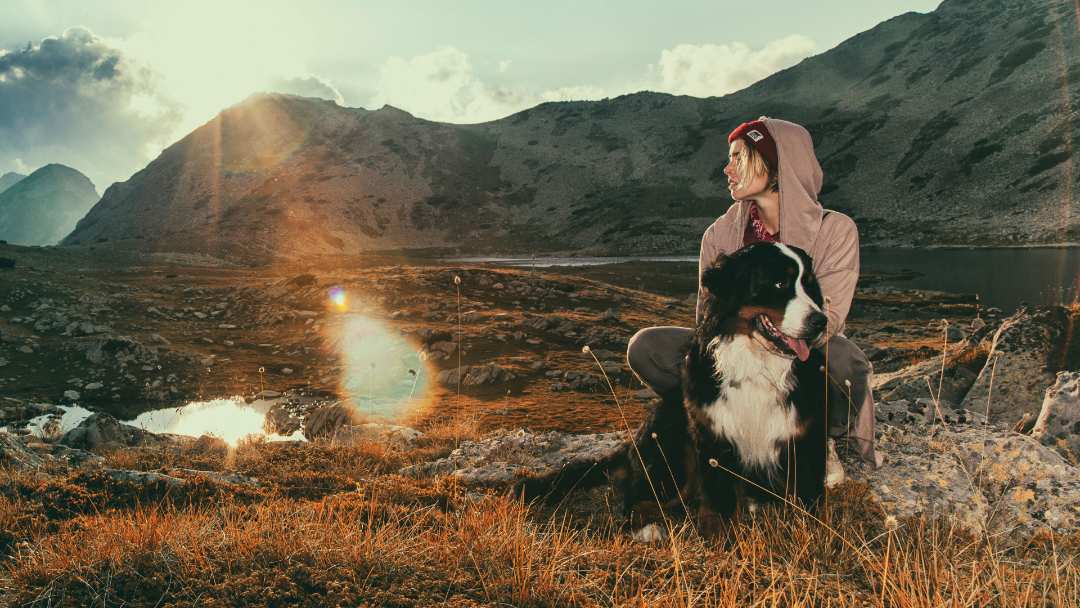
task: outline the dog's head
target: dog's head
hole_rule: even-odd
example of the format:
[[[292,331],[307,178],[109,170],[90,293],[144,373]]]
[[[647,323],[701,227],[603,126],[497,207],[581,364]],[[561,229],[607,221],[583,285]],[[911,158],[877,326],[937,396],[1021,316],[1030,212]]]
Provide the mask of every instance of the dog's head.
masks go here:
[[[823,300],[820,288],[813,273],[811,259],[802,249],[779,243],[758,243],[743,248],[728,256],[721,256],[713,266],[704,271],[701,280],[711,297],[702,322],[702,330],[715,335],[748,334],[756,343],[778,355],[805,361],[809,355],[809,349],[824,342],[827,318],[823,313]]]

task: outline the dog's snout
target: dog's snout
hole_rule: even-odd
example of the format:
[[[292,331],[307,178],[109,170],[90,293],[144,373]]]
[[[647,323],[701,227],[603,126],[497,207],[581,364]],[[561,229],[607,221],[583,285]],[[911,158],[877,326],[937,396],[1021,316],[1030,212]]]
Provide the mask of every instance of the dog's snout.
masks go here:
[[[807,327],[813,334],[819,334],[825,331],[827,327],[828,319],[823,313],[817,312],[813,312],[809,316],[806,322]]]

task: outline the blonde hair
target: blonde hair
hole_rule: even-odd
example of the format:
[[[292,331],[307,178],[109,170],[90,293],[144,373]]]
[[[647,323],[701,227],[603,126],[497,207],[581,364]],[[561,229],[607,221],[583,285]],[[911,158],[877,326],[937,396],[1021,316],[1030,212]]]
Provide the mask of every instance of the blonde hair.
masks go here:
[[[737,138],[729,146],[729,157],[738,151],[738,158],[735,164],[736,175],[740,186],[745,187],[755,178],[762,175],[768,175],[768,187],[774,192],[778,189],[776,173],[769,168],[762,155],[754,147],[750,146],[741,138]]]

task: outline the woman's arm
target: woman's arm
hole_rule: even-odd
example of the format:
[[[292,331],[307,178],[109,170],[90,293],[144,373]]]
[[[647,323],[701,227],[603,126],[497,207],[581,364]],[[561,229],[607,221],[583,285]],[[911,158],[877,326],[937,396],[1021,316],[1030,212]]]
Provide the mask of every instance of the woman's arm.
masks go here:
[[[717,225],[715,222],[714,224],[707,228],[702,238],[699,256],[698,281],[698,289],[696,306],[695,311],[695,326],[700,323],[707,305],[707,301],[710,296],[707,290],[701,285],[701,279],[703,274],[706,269],[712,266],[722,251],[717,244],[713,232]]]
[[[823,294],[829,300],[826,304],[826,313],[828,320],[827,336],[830,337],[843,331],[853,298],[860,271],[859,242],[858,230],[853,220],[844,214],[830,211],[826,215],[833,218],[823,222],[817,239],[825,239],[826,249],[814,262],[814,270]]]

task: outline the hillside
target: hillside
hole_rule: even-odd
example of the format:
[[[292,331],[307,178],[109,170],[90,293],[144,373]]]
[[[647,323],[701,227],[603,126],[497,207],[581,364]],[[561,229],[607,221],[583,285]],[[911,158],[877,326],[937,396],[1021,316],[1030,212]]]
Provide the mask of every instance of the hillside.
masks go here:
[[[64,165],[50,164],[39,169],[0,192],[0,238],[14,244],[29,245],[53,245],[70,232],[77,222],[99,198],[92,182],[80,172]]]
[[[934,13],[904,13],[733,95],[704,99],[645,92],[600,101],[547,103],[487,124],[457,125],[426,121],[389,106],[374,111],[341,107],[326,101],[282,95],[257,95],[225,111],[178,142],[126,182],[113,185],[63,244],[118,244],[143,250],[197,252],[257,259],[397,249],[445,249],[463,252],[694,253],[703,229],[731,203],[720,171],[726,158],[726,133],[739,122],[764,114],[803,123],[811,130],[826,174],[821,201],[856,218],[864,245],[1033,245],[1080,241],[1075,187],[1080,176],[1070,149],[1079,132],[1080,66],[1080,42],[1071,2],[946,0]]]
[[[26,177],[25,175],[14,172],[8,172],[0,176],[0,193],[6,190],[19,181]]]

